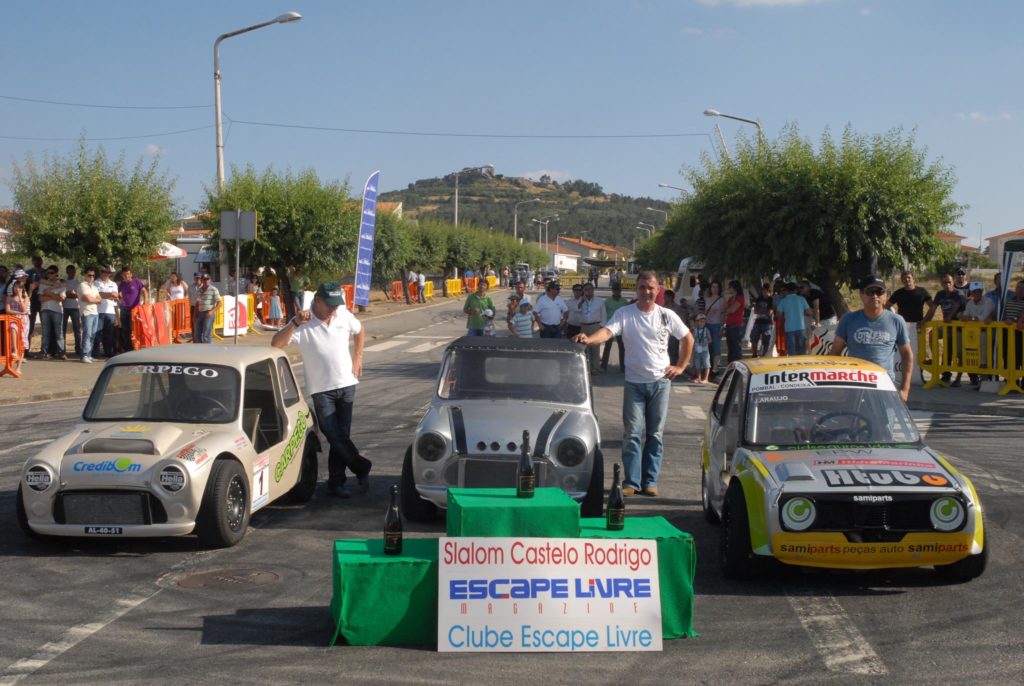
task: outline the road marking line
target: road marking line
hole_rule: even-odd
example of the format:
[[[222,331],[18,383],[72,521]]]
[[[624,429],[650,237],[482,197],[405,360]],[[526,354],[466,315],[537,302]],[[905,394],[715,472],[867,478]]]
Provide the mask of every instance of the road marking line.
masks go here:
[[[698,420],[706,420],[707,416],[705,412],[702,408],[694,406],[683,405],[681,408],[684,415],[687,419]]]
[[[451,337],[443,334],[433,335],[418,335],[404,334],[400,334],[395,336],[395,338],[402,339],[416,339],[437,340],[443,338],[446,340],[451,340]]]
[[[84,623],[67,629],[57,641],[45,644],[32,656],[18,661],[7,667],[0,675],[0,686],[10,686],[35,672],[91,636],[159,593],[162,589],[158,589],[147,593],[132,593],[115,601],[115,608],[97,621]]]
[[[427,342],[409,349],[405,352],[412,353],[421,353],[428,352],[436,348],[447,344],[450,339]]]
[[[833,596],[799,596],[787,594],[790,603],[798,619],[818,651],[827,668],[833,672],[876,675],[883,675],[887,673],[885,665]]]
[[[673,392],[681,394],[692,394],[692,389],[686,386],[679,386],[673,385]]]
[[[364,348],[364,352],[376,352],[383,351],[405,344],[407,341],[397,340],[389,340]]]
[[[2,450],[0,450],[0,455],[4,455],[22,450],[29,447],[50,443],[54,439],[42,439],[20,444],[14,447]]]

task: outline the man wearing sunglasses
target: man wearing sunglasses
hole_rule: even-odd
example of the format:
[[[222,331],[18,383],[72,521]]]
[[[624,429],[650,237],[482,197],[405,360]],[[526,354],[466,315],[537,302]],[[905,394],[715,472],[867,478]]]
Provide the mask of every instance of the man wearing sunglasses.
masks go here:
[[[843,316],[836,330],[832,351],[832,355],[840,355],[847,348],[850,356],[870,361],[884,368],[895,383],[894,354],[899,352],[903,372],[899,391],[903,400],[908,401],[914,358],[903,319],[886,308],[886,288],[884,282],[875,275],[865,278],[860,287],[860,298],[863,305],[863,310],[850,312]]]

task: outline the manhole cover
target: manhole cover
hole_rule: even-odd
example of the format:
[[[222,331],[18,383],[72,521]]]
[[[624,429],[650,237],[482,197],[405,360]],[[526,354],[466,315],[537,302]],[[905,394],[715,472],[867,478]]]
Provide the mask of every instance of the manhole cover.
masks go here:
[[[226,569],[194,574],[183,577],[177,581],[178,585],[185,588],[235,588],[247,586],[260,586],[278,582],[282,576],[276,573],[262,570],[250,569]]]

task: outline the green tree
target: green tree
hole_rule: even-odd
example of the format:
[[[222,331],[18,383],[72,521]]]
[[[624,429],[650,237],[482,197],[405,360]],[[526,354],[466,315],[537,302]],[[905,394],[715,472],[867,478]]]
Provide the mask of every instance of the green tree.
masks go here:
[[[243,171],[234,166],[222,193],[208,187],[202,209],[208,214],[204,221],[212,231],[212,238],[219,239],[220,212],[227,210],[257,211],[258,215],[257,241],[243,241],[241,252],[243,263],[274,266],[282,281],[282,293],[290,294],[289,269],[298,268],[310,275],[329,273],[349,273],[354,271],[360,210],[357,202],[350,197],[347,182],[322,182],[313,170],[280,173],[269,167],[261,175],[249,164]],[[284,298],[290,307],[292,298]]]
[[[778,272],[784,275],[805,276],[824,287],[841,311],[846,309],[838,287],[849,280],[851,262],[862,256],[875,256],[879,271],[886,274],[907,264],[924,264],[944,253],[936,232],[951,227],[960,217],[964,208],[953,201],[954,172],[939,162],[927,162],[926,151],[915,147],[913,137],[898,129],[883,135],[863,136],[847,128],[838,143],[826,131],[817,150],[790,125],[775,142],[738,140],[734,156],[715,159],[705,155],[702,167],[685,170],[695,192],[673,211],[666,228],[638,249],[638,259],[647,267],[674,271],[681,257],[694,256],[703,262],[706,273],[753,280]]]
[[[82,139],[76,151],[65,158],[47,155],[38,163],[30,154],[22,167],[15,163],[11,183],[14,208],[19,214],[14,233],[19,248],[28,253],[39,253],[63,257],[80,264],[137,263],[153,253],[172,227],[176,214],[176,207],[172,197],[174,182],[158,171],[158,158],[146,165],[141,158],[129,173],[122,155],[116,162],[111,162],[102,148],[90,153]]]

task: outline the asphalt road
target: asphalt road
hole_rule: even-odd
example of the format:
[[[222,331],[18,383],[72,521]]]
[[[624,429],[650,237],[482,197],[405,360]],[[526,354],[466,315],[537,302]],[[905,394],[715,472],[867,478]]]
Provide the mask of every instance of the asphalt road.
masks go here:
[[[1024,469],[1020,463],[1020,419],[946,414],[918,414],[931,445],[947,454],[973,479],[987,507],[989,567],[985,575],[967,584],[945,585],[928,570],[862,573],[786,571],[745,583],[722,580],[715,561],[718,533],[700,514],[698,441],[713,388],[677,384],[666,440],[670,448],[659,485],[662,497],[628,499],[628,514],[660,514],[695,537],[698,549],[695,622],[698,638],[666,642],[662,654],[512,655],[443,655],[424,648],[325,647],[330,638],[331,544],[335,538],[379,536],[389,486],[398,481],[401,459],[430,395],[443,344],[461,332],[462,316],[455,303],[371,322],[364,378],[357,392],[354,440],[375,463],[370,494],[339,501],[321,492],[306,507],[270,507],[254,515],[249,535],[235,548],[205,552],[190,538],[143,541],[34,543],[23,537],[14,519],[14,495],[20,466],[27,454],[72,426],[84,403],[81,399],[5,407],[0,454],[0,573],[6,581],[0,588],[0,683],[271,683],[343,681],[353,683],[640,683],[1016,683],[1024,672],[1024,556],[1021,552]],[[597,406],[608,463],[619,459],[621,375],[612,372],[595,381]],[[407,535],[440,535],[443,523],[406,525]],[[203,586],[200,574],[220,572]]]

